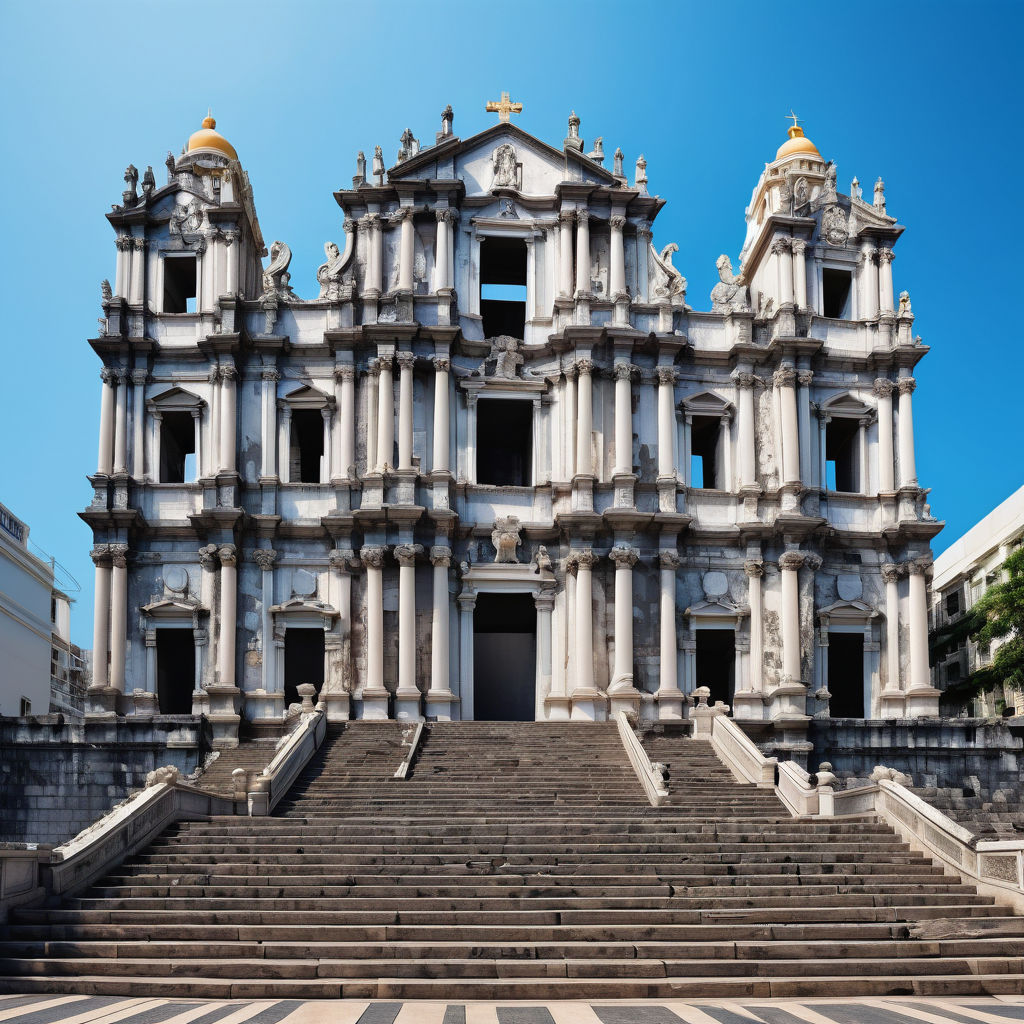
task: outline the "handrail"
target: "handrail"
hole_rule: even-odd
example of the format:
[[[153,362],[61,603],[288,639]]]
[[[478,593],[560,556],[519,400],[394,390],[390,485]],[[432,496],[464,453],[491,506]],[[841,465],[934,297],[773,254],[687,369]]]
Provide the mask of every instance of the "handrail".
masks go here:
[[[819,811],[818,789],[810,785],[810,775],[799,765],[792,760],[778,763],[778,783],[776,787],[776,794],[794,817],[816,815]]]
[[[393,777],[397,779],[405,779],[420,744],[424,729],[424,721],[420,720],[417,724],[410,742],[408,751],[396,770]]]
[[[759,788],[775,788],[775,776],[778,760],[774,757],[766,758],[756,746],[736,724],[725,714],[714,714],[709,738],[713,747],[726,764],[741,781],[752,783]]]
[[[279,749],[272,760],[256,778],[247,798],[249,816],[267,816],[282,798],[322,743],[326,733],[326,715],[322,710],[304,714],[300,722]]]
[[[632,727],[625,711],[619,711],[616,718],[619,735],[631,765],[642,786],[651,806],[660,806],[669,796],[660,772],[653,766]]]

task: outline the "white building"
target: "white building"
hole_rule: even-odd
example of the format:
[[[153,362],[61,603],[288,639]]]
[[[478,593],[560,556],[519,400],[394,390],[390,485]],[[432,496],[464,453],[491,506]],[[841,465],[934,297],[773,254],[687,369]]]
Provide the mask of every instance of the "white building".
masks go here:
[[[1007,557],[1024,543],[1024,485],[935,558],[931,612],[933,629],[941,630],[953,625],[974,607],[991,585],[1006,578],[1001,568]],[[956,649],[950,652],[933,666],[933,683],[940,691],[954,685],[990,663],[999,641],[984,647],[965,638]],[[996,715],[1004,707],[1019,715],[1024,714],[1024,692],[1008,687],[982,694],[973,701],[972,713],[982,717]]]
[[[116,234],[116,275],[105,288],[103,334],[90,342],[103,361],[99,460],[86,520],[94,529],[96,578],[92,714],[207,713],[219,744],[234,743],[242,716],[257,730],[278,731],[300,684],[311,684],[331,717],[600,718],[623,708],[649,718],[679,718],[698,684],[791,747],[802,747],[810,716],[914,717],[938,712],[928,668],[926,578],[936,523],[915,474],[912,369],[928,350],[913,335],[909,297],[894,298],[892,248],[903,230],[887,212],[880,179],[871,202],[838,192],[835,171],[796,125],[758,180],[747,213],[741,275],[722,256],[709,312],[692,309],[670,244],[651,245],[663,199],[651,193],[643,156],[627,176],[622,152],[587,151],[575,113],[558,147],[521,132],[503,95],[496,125],[464,141],[455,135],[450,107],[428,147],[406,130],[394,166],[359,155],[352,189],[337,192],[345,245],[327,242],[314,298],[289,271],[290,249],[276,241],[267,255],[246,172],[210,118],[168,166],[165,186],[129,167],[122,202],[107,216]]]

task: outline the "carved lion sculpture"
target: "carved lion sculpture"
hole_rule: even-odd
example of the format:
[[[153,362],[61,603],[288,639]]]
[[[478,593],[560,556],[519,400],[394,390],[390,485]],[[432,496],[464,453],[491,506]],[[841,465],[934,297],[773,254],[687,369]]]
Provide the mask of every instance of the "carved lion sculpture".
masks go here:
[[[165,783],[172,785],[178,781],[180,774],[179,769],[174,766],[168,765],[151,770],[147,775],[145,784],[147,788]]]

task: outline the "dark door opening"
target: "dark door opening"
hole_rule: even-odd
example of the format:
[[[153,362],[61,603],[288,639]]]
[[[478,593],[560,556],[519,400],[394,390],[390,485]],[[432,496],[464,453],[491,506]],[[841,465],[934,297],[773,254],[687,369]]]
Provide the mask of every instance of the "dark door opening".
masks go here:
[[[321,460],[324,453],[324,424],[322,412],[317,409],[297,409],[292,412],[290,444],[290,478],[292,482],[317,483],[321,482]]]
[[[474,613],[474,721],[533,721],[536,716],[536,610],[533,598],[527,594],[479,594]]]
[[[195,481],[196,477],[195,452],[195,419],[189,411],[169,411],[162,414],[160,426],[160,457],[159,478],[160,482],[178,483]]]
[[[195,648],[193,632],[190,628],[165,628],[156,630],[157,694],[159,714],[187,715],[192,713],[192,694],[195,687]]]
[[[828,675],[827,684],[831,697],[829,703],[829,715],[834,718],[865,718],[864,667],[864,633],[845,633],[829,632],[828,663]]]
[[[523,239],[492,237],[482,239],[480,249],[481,313],[485,338],[507,335],[520,339],[524,337],[526,313],[526,280],[527,258],[526,244]]]
[[[732,706],[735,684],[735,633],[733,629],[698,629],[696,631],[696,683],[698,687],[704,686],[710,689],[709,705],[713,705],[717,700]]]
[[[323,629],[311,628],[288,628],[285,632],[284,686],[286,707],[301,702],[296,689],[299,684],[314,684],[318,695],[324,681],[324,665],[325,641]]]
[[[533,425],[533,404],[528,401],[482,399],[478,401],[477,420],[477,483],[504,486],[529,486],[531,482],[532,435]]]

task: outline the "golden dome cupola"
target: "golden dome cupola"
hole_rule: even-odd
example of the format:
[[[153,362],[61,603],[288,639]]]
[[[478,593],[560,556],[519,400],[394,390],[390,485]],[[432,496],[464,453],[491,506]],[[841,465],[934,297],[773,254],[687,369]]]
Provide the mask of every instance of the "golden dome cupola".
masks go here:
[[[822,157],[815,145],[806,137],[802,128],[796,122],[794,114],[794,124],[787,129],[788,140],[778,148],[775,159],[777,161],[797,155],[801,155],[823,161]]]
[[[209,113],[203,120],[201,128],[190,136],[186,150],[189,155],[213,154],[224,157],[230,160],[239,160],[235,148],[216,130],[216,121]]]

